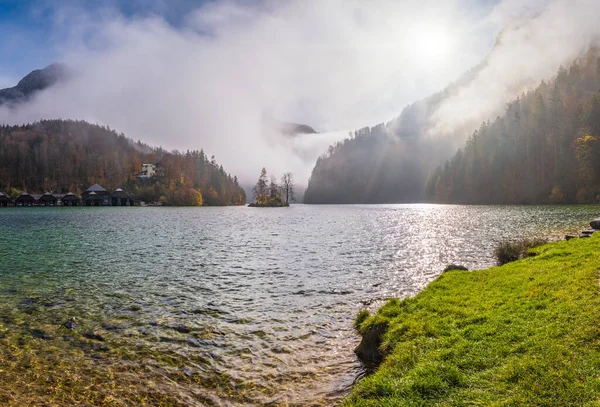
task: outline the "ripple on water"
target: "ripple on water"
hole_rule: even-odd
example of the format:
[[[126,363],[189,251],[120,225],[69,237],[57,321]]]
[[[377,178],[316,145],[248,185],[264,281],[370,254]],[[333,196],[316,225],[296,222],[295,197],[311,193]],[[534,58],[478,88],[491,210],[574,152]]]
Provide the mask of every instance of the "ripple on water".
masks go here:
[[[340,399],[362,371],[352,352],[357,340],[351,329],[354,315],[363,306],[376,307],[385,297],[414,295],[449,263],[460,263],[472,269],[492,265],[491,250],[501,239],[525,235],[550,235],[579,231],[597,212],[598,206],[558,207],[504,207],[416,205],[344,206],[297,206],[284,211],[249,211],[245,208],[80,208],[0,209],[0,396],[0,404],[15,402],[70,404],[68,399],[53,399],[47,388],[71,388],[84,399],[77,403],[99,404],[114,396],[127,405],[140,404],[140,400],[166,401],[187,405],[329,405]],[[77,326],[73,331],[62,324],[70,317],[75,317]]]

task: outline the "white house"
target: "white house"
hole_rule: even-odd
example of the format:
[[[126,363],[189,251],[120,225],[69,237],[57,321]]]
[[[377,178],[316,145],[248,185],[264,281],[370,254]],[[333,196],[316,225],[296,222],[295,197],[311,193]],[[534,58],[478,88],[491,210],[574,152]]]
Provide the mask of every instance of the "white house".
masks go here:
[[[156,165],[154,164],[142,164],[142,169],[140,173],[138,174],[138,178],[150,178],[156,176]]]

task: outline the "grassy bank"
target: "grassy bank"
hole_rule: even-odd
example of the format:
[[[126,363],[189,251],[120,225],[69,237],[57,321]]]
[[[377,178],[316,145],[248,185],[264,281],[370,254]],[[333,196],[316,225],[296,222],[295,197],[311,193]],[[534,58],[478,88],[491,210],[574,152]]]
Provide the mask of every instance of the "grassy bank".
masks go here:
[[[357,384],[345,402],[346,406],[594,406],[600,405],[600,289],[599,285],[600,233],[590,238],[559,242],[536,248],[537,256],[481,271],[451,271],[443,274],[413,299],[391,300],[373,316],[359,315],[356,326],[368,343],[380,343],[379,348],[385,359],[376,372]]]

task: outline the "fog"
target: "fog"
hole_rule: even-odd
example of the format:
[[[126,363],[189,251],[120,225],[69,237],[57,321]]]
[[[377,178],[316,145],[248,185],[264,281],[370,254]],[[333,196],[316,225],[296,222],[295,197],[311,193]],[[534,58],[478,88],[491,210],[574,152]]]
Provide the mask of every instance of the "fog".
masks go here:
[[[543,80],[549,80],[555,76],[561,65],[568,68],[571,63],[587,51],[593,45],[598,45],[598,37],[600,30],[596,17],[600,11],[600,3],[596,0],[557,0],[544,2],[539,11],[529,16],[516,16],[507,22],[483,67],[469,85],[461,88],[444,102],[432,118],[432,128],[431,133],[438,136],[451,133],[462,127],[476,128],[478,124],[489,119],[492,120],[504,110],[505,104],[528,90],[535,88]],[[510,5],[506,2],[490,15],[491,19],[498,18],[497,13],[508,11]]]
[[[386,121],[398,115],[405,105],[440,90],[488,56],[501,29],[510,25],[488,59],[486,67],[468,87],[457,92],[434,116],[433,130],[445,133],[454,126],[481,121],[498,112],[513,95],[553,74],[558,66],[582,50],[596,32],[593,15],[599,8],[595,1],[538,0],[489,2],[472,0],[368,1],[350,0],[212,1],[187,14],[177,26],[167,23],[160,14],[124,16],[115,7],[92,11],[70,6],[54,6],[53,27],[65,39],[56,47],[57,61],[66,63],[73,72],[71,79],[40,94],[31,102],[16,109],[0,109],[0,121],[15,124],[50,118],[73,118],[108,125],[129,137],[169,149],[203,149],[245,184],[254,180],[264,165],[272,173],[294,172],[299,183],[305,183],[315,160],[330,144],[347,136],[349,130]],[[308,124],[320,132],[291,138],[276,134],[263,123],[265,111],[280,120]],[[0,83],[7,84],[0,69]]]

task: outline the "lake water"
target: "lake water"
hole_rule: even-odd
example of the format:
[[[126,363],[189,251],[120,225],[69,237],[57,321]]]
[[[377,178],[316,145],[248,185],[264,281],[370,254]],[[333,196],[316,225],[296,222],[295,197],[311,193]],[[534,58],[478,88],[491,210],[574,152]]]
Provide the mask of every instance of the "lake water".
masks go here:
[[[112,401],[114,405],[158,404],[185,405],[329,405],[340,399],[363,370],[352,352],[358,341],[351,328],[354,316],[366,303],[375,308],[378,299],[412,296],[439,274],[448,263],[456,263],[475,269],[493,265],[492,250],[501,239],[528,236],[558,236],[582,230],[600,211],[599,206],[447,206],[439,205],[313,206],[295,205],[290,208],[262,209],[239,207],[211,208],[0,208],[0,404],[65,404],[92,400],[91,404]],[[61,326],[70,317],[76,318],[74,331]],[[74,389],[67,398],[60,388]]]

